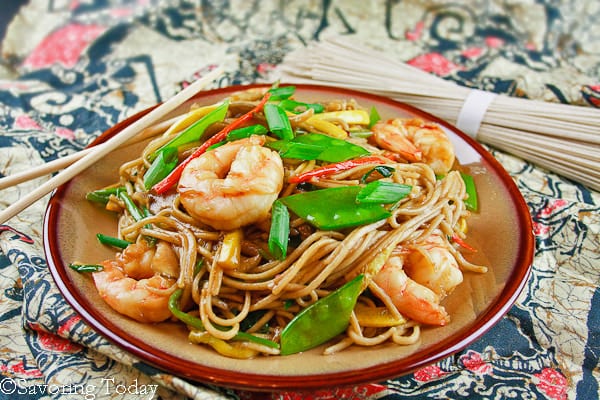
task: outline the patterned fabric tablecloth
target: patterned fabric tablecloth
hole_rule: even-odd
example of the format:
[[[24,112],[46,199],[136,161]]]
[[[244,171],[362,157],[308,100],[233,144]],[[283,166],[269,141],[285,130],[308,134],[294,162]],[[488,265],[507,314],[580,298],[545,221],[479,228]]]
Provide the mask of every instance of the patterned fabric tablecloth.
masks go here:
[[[110,126],[140,110],[170,97],[196,76],[204,74],[212,64],[224,66],[226,74],[215,86],[273,81],[285,54],[331,34],[345,34],[360,43],[384,49],[390,56],[460,84],[514,96],[600,108],[600,37],[596,28],[600,22],[600,4],[594,0],[472,0],[461,2],[410,0],[384,1],[288,1],[31,0],[12,15],[1,44],[0,84],[0,178],[80,150]],[[62,298],[49,273],[43,251],[41,233],[46,197],[0,227],[0,398],[84,398],[317,399],[471,398],[598,399],[600,336],[600,194],[498,150],[489,149],[515,180],[529,206],[537,239],[532,277],[517,303],[500,323],[468,348],[454,356],[405,376],[384,382],[310,393],[252,393],[194,384],[146,366],[93,332]],[[5,207],[49,178],[45,177],[0,191],[0,207]]]

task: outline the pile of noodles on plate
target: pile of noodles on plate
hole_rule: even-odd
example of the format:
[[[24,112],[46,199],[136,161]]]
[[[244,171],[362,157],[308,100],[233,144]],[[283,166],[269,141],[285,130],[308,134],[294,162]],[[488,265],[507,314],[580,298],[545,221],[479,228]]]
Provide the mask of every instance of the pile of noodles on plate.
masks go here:
[[[296,101],[294,85],[240,91],[210,106],[193,106],[159,137],[152,140],[138,157],[121,166],[114,185],[87,194],[88,199],[116,213],[117,235],[97,234],[102,244],[119,248],[115,258],[96,265],[73,263],[71,268],[90,272],[99,294],[113,309],[140,322],[180,321],[189,328],[189,341],[210,346],[223,355],[236,358],[297,353],[327,343],[324,352],[328,355],[353,345],[370,346],[392,341],[400,346],[417,342],[423,325],[445,326],[451,320],[441,302],[463,279],[463,271],[485,272],[487,268],[467,262],[460,251],[473,249],[466,243],[467,219],[478,204],[471,177],[457,170],[452,144],[439,125],[413,117],[400,117],[382,121],[376,108],[365,108],[350,98],[323,103]]]

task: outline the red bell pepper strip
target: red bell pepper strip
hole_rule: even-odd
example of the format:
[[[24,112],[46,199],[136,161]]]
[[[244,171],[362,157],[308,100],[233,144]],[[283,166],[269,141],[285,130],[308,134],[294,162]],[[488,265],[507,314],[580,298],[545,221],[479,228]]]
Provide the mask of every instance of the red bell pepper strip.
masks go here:
[[[234,121],[219,132],[207,140],[180,164],[165,178],[153,186],[152,190],[157,194],[162,194],[166,192],[179,181],[180,178],[183,171],[190,161],[206,152],[209,147],[224,140],[231,131],[240,127],[245,123],[249,121],[253,118],[254,114],[259,112],[270,98],[270,94],[268,91],[258,104],[251,110]]]
[[[473,247],[464,241],[458,234],[454,233],[452,236],[452,241],[456,243],[461,247],[469,251],[473,252],[477,252],[477,249]]]
[[[306,182],[312,179],[330,175],[356,167],[367,164],[384,164],[388,162],[384,158],[377,156],[366,156],[364,157],[357,158],[323,166],[289,178],[289,183],[301,183]]]

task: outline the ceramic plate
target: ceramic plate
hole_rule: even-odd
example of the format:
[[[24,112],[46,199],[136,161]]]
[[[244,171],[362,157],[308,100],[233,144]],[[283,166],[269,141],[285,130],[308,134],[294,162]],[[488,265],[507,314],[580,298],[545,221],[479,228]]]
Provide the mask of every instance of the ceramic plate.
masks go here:
[[[67,265],[75,261],[96,263],[114,256],[114,252],[98,244],[95,235],[99,232],[116,235],[115,216],[84,200],[86,192],[111,184],[116,180],[118,166],[139,152],[141,145],[117,150],[56,190],[49,202],[44,225],[45,249],[49,267],[59,289],[66,299],[88,324],[118,346],[164,371],[193,380],[236,388],[259,390],[284,389],[314,389],[379,381],[405,374],[453,354],[476,340],[507,313],[527,281],[533,256],[534,241],[528,208],[511,178],[498,162],[479,144],[449,124],[413,107],[386,98],[354,91],[320,86],[297,85],[296,98],[306,101],[324,101],[334,99],[353,98],[366,108],[375,106],[384,119],[400,116],[415,116],[438,123],[446,130],[455,146],[458,160],[474,177],[479,195],[480,209],[469,221],[469,242],[479,249],[468,259],[490,266],[487,274],[466,274],[464,282],[443,303],[453,319],[446,327],[424,328],[419,344],[408,346],[387,344],[369,348],[355,347],[331,356],[321,355],[322,348],[284,357],[263,357],[242,361],[221,356],[208,348],[188,343],[186,329],[182,325],[168,322],[150,325],[138,323],[113,311],[99,297],[89,276],[72,271]],[[198,104],[212,104],[232,93],[247,88],[238,86],[200,93],[191,100]],[[105,141],[142,116],[147,110],[118,124],[103,134],[94,144]],[[178,112],[183,113],[191,102],[181,107]]]

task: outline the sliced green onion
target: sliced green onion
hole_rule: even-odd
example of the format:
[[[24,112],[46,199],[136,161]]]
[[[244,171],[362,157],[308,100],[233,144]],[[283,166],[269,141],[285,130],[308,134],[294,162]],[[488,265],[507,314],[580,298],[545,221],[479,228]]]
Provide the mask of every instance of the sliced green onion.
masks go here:
[[[103,266],[98,264],[84,264],[72,263],[68,266],[72,269],[78,272],[84,273],[85,272],[98,272],[103,270]]]
[[[279,106],[285,110],[296,114],[304,112],[311,109],[316,113],[322,113],[325,109],[324,105],[317,103],[306,103],[288,99],[280,101]]]
[[[267,103],[264,107],[264,112],[270,131],[274,134],[281,139],[288,140],[293,139],[294,135],[289,119],[287,115],[283,109],[277,105],[272,103]]]
[[[96,236],[99,242],[102,244],[122,249],[125,249],[131,242],[125,240],[110,236],[99,233]]]
[[[386,178],[391,176],[395,170],[393,167],[385,166],[376,166],[361,177],[360,182],[365,184],[367,180],[372,173],[377,172],[382,176]]]
[[[289,213],[287,207],[278,200],[273,203],[272,210],[272,214],[270,232],[268,242],[269,250],[274,257],[280,260],[285,260],[287,253],[287,249],[290,229],[289,224]]]
[[[272,94],[271,95],[269,100],[272,101],[284,100],[290,97],[294,94],[296,87],[294,86],[284,86],[280,87],[273,87],[267,91]]]
[[[86,193],[86,199],[89,201],[105,204],[108,202],[111,195],[117,195],[119,191],[126,189],[123,187],[115,187],[113,188],[101,189]]]
[[[141,211],[137,206],[135,203],[127,193],[126,191],[120,191],[118,196],[122,199],[125,204],[126,208],[135,221],[139,221],[143,219],[144,217],[143,213]]]
[[[160,151],[144,175],[144,186],[146,190],[148,190],[157,183],[167,176],[176,166],[178,162],[178,152],[176,148],[168,147]]]
[[[356,201],[360,203],[393,204],[406,197],[412,191],[412,186],[408,185],[377,180],[370,183],[360,190],[356,197]]]
[[[369,128],[372,128],[377,122],[381,120],[381,119],[380,115],[375,107],[373,107],[370,109],[369,120]]]
[[[233,130],[227,135],[226,140],[229,141],[233,141],[249,137],[253,135],[263,135],[269,132],[263,125],[257,124]]]
[[[473,211],[478,211],[478,197],[474,180],[473,176],[465,173],[461,172],[461,176],[464,182],[465,182],[466,192],[468,195],[467,199],[464,202],[467,209]]]

